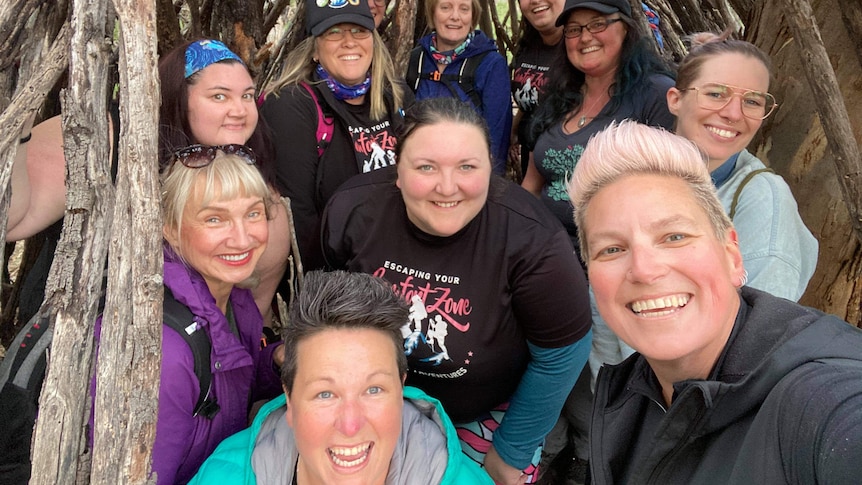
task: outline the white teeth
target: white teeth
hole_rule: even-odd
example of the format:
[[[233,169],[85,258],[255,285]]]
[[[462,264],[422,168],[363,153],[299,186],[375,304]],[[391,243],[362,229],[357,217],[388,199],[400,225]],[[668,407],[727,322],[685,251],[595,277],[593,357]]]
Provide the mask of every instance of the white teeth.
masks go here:
[[[532,13],[537,13],[549,9],[549,7],[547,6],[541,6],[532,10]]]
[[[344,60],[351,61],[360,59],[358,55],[344,55],[346,56],[342,56],[341,59]]]
[[[597,51],[600,49],[598,46],[592,46],[582,49],[581,52],[582,54],[586,54]]]
[[[684,307],[689,300],[689,296],[684,294],[675,295],[653,299],[636,301],[631,303],[631,308],[633,312],[640,314],[645,311],[650,310],[660,310],[655,312],[649,312],[649,316],[662,316],[673,312],[674,309]]]
[[[371,446],[370,442],[364,444],[348,448],[331,448],[328,450],[331,458],[336,465],[343,467],[354,467],[366,461],[369,455],[369,450]]]
[[[734,132],[717,128],[711,126],[707,126],[707,130],[719,136],[720,137],[729,139],[736,137],[736,132]]]
[[[240,261],[248,257],[249,252],[247,252],[237,255],[221,255],[220,257],[225,260],[230,261]]]
[[[457,202],[435,202],[436,205],[443,208],[450,208],[455,206],[459,203]]]

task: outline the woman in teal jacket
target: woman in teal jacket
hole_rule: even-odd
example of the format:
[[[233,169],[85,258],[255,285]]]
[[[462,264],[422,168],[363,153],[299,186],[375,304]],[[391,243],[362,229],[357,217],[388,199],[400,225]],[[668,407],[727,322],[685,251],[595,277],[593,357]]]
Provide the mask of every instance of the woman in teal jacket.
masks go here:
[[[285,394],[269,402],[260,410],[251,427],[226,439],[203,465],[191,483],[252,484],[256,483],[331,484],[347,479],[375,485],[493,484],[492,480],[478,465],[463,454],[455,429],[439,402],[413,387],[403,387],[407,362],[402,347],[401,327],[409,320],[407,306],[381,279],[365,274],[337,271],[328,273],[312,272],[306,275],[285,331],[285,361],[282,373]]]

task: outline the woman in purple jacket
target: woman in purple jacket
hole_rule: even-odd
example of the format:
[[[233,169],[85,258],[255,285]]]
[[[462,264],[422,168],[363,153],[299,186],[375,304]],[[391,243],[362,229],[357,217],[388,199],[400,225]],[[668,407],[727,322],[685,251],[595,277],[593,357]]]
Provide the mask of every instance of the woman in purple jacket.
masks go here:
[[[222,440],[246,427],[250,404],[256,400],[274,398],[281,389],[276,369],[284,360],[282,345],[259,348],[263,322],[250,290],[234,286],[248,279],[267,246],[269,189],[256,167],[253,152],[244,145],[215,146],[193,145],[177,152],[163,176],[162,203],[164,211],[164,282],[167,299],[171,296],[193,314],[195,324],[185,328],[188,333],[205,331],[211,346],[210,361],[212,381],[206,396],[218,404],[203,412],[197,408],[202,389],[194,367],[195,359],[191,346],[177,331],[165,324],[162,331],[162,351],[158,414],[152,466],[158,484],[186,483]],[[98,338],[101,326],[99,321],[96,328]]]

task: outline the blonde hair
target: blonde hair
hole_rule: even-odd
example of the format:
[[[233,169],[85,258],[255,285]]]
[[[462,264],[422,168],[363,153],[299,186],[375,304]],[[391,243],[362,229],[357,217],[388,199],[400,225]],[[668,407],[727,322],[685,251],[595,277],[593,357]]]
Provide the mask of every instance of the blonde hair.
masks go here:
[[[188,168],[176,160],[163,174],[161,199],[164,216],[164,228],[175,233],[180,241],[184,210],[188,202],[194,197],[199,197],[203,206],[215,200],[228,200],[244,197],[258,197],[262,198],[269,214],[270,198],[270,191],[259,170],[241,157],[218,152],[210,165],[200,168]],[[181,248],[173,247],[174,251],[181,256]],[[203,180],[203,184],[198,184],[198,180]]]
[[[631,121],[623,121],[618,124],[614,123],[591,138],[579,160],[568,186],[568,194],[574,207],[574,216],[580,240],[581,253],[586,258],[589,253],[585,215],[591,201],[600,190],[624,176],[634,174],[648,174],[679,178],[689,187],[699,206],[705,210],[716,236],[722,240],[733,226],[719,199],[709,173],[704,155],[693,142],[670,132]]]
[[[385,94],[387,90],[391,92],[393,100],[393,110],[403,105],[404,97],[404,88],[395,72],[395,67],[388,50],[377,32],[372,30],[373,41],[372,45],[371,86],[369,90],[370,104],[370,116],[375,121],[384,119],[388,115],[395,115],[389,112],[385,102]],[[285,86],[304,83],[311,85],[320,82],[313,80],[313,74],[318,63],[314,58],[316,50],[318,37],[307,37],[286,58],[282,74],[279,78],[265,87],[264,91],[277,97]]]

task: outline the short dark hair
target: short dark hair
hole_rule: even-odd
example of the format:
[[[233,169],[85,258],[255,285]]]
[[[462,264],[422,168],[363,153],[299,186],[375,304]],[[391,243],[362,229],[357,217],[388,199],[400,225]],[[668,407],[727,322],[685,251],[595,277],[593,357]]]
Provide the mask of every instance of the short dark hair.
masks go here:
[[[401,327],[407,324],[409,316],[408,304],[396,294],[390,285],[380,278],[367,274],[342,271],[313,271],[306,274],[291,308],[288,321],[283,330],[285,351],[285,358],[281,371],[281,379],[287,393],[291,393],[298,366],[297,349],[302,341],[323,331],[334,329],[370,329],[382,332],[391,338],[396,356],[399,375],[405,376],[407,371],[407,360],[404,351]]]
[[[399,158],[406,141],[411,138],[414,132],[419,128],[445,122],[452,122],[475,126],[481,132],[491,158],[490,137],[488,128],[484,119],[468,103],[452,97],[425,98],[415,103],[405,112],[404,121],[399,130],[398,137],[399,141],[395,148],[396,162]]]

